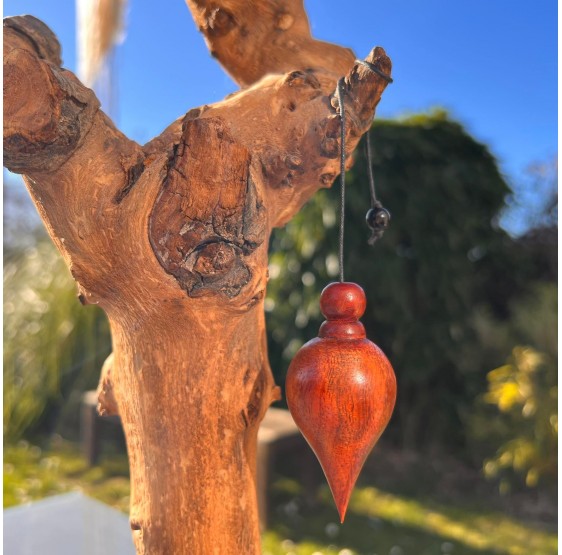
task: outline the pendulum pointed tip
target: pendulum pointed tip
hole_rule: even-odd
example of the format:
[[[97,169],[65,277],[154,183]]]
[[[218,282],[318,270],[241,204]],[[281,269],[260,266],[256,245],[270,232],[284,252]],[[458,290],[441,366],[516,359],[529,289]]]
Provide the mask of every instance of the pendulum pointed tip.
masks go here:
[[[343,524],[345,519],[347,508],[347,502],[346,504],[340,507],[339,505],[338,507],[338,511],[340,518],[340,523]]]
[[[335,481],[328,479],[336,507],[338,511],[341,523],[343,524],[346,514],[349,502],[353,489],[355,482],[355,480],[345,486],[342,484],[333,483]],[[332,486],[339,486],[337,488]]]

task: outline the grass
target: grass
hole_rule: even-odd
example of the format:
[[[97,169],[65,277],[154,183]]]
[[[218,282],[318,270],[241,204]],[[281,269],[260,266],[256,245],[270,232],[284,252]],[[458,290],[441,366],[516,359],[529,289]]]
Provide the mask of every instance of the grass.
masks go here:
[[[456,503],[439,503],[425,496],[419,497],[386,491],[370,486],[358,487],[351,500],[346,522],[340,526],[327,486],[321,487],[313,506],[306,502],[299,482],[280,476],[274,483],[271,494],[272,515],[269,528],[263,535],[263,555],[521,555],[553,555],[557,553],[556,533],[517,520],[499,512]],[[126,513],[129,503],[129,482],[126,456],[108,456],[91,469],[73,445],[62,444],[49,452],[21,441],[17,446],[6,446],[4,452],[4,506],[8,507],[64,492],[79,490]]]
[[[557,553],[557,539],[555,533],[520,522],[501,513],[484,510],[475,511],[461,506],[446,505],[382,491],[373,487],[358,487],[352,497],[345,524],[340,525],[327,488],[321,488],[320,502],[309,508],[288,492],[295,492],[295,483],[284,484],[281,480],[276,483],[276,517],[271,527],[264,535],[263,546],[265,555],[285,555],[289,553],[297,555],[368,555],[437,555],[441,554],[468,555],[553,555]]]

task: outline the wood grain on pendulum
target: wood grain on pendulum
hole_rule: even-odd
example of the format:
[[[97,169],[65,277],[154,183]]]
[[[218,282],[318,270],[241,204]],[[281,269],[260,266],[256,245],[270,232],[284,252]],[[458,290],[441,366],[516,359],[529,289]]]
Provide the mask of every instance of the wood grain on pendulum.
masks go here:
[[[396,381],[392,367],[383,352],[366,337],[364,328],[359,319],[365,311],[366,299],[362,288],[354,283],[330,283],[323,291],[320,300],[321,311],[327,319],[320,327],[319,336],[306,343],[298,352],[290,365],[286,382],[286,393],[288,405],[296,423],[318,458],[326,476],[343,524],[350,496],[363,464],[387,425],[394,407],[396,396]]]

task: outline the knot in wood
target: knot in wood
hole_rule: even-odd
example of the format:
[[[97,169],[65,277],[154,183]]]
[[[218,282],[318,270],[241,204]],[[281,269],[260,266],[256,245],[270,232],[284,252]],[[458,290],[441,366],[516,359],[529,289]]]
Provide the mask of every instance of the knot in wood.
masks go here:
[[[294,18],[291,14],[287,13],[281,13],[277,15],[276,25],[277,29],[284,31],[288,30],[292,27],[294,22]]]
[[[252,274],[246,259],[265,239],[266,230],[265,209],[250,174],[250,153],[245,147],[235,141],[224,121],[218,118],[185,118],[181,140],[175,147],[169,161],[167,175],[150,217],[150,240],[154,251],[162,267],[175,278],[188,295],[194,297],[217,293],[229,298],[236,297],[251,279]]]
[[[292,71],[285,76],[284,80],[284,84],[291,87],[309,87],[313,89],[317,90],[321,89],[321,85],[318,79],[314,74],[313,69],[308,69],[303,71],[299,70]]]
[[[214,38],[225,36],[237,25],[234,17],[230,11],[217,7],[209,10],[206,19],[206,26],[204,30],[208,35]]]

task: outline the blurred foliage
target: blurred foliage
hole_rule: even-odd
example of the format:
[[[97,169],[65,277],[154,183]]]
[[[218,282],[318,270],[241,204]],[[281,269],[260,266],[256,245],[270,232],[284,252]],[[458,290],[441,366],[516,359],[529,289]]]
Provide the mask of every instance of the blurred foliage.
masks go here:
[[[61,493],[78,490],[124,512],[129,511],[129,499],[130,489],[128,463],[126,455],[114,456],[102,459],[101,464],[90,468],[83,456],[70,444],[60,440],[47,451],[22,440],[15,445],[7,446],[4,451],[3,505],[8,507],[25,503]]]
[[[374,248],[367,245],[368,230],[363,221],[370,202],[364,150],[358,147],[355,164],[347,179],[345,279],[359,283],[366,291],[369,306],[363,320],[369,337],[383,349],[392,362],[398,378],[398,404],[387,434],[409,448],[429,447],[433,442],[457,450],[465,441],[464,422],[476,396],[486,388],[486,373],[506,359],[512,344],[501,352],[479,352],[479,336],[475,321],[476,311],[504,321],[508,319],[511,299],[527,290],[535,255],[532,250],[522,257],[515,240],[497,225],[509,189],[488,149],[474,140],[459,124],[450,120],[442,111],[398,121],[376,121],[370,132],[374,151],[373,161],[378,197],[393,215],[390,228]],[[337,278],[337,232],[338,192],[319,192],[283,230],[276,230],[271,241],[270,278],[266,308],[268,319],[270,359],[277,379],[281,384],[293,353],[306,341],[316,335],[322,319],[317,305],[321,288]]]
[[[36,432],[46,433],[56,431],[77,432],[77,410],[81,391],[96,387],[101,365],[110,351],[110,340],[107,322],[101,310],[96,307],[81,308],[77,300],[75,285],[64,262],[49,239],[44,236],[31,246],[5,252],[4,263],[4,344],[3,408],[5,441],[12,442],[24,436],[30,437]],[[73,430],[62,429],[69,424]]]
[[[487,374],[487,392],[478,395],[473,412],[467,417],[467,431],[474,459],[477,463],[483,460],[484,474],[489,478],[499,480],[500,491],[504,493],[523,484],[530,487],[542,484],[554,497],[557,478],[558,412],[558,393],[557,389],[558,359],[557,321],[558,291],[554,273],[548,274],[552,279],[544,281],[531,281],[526,294],[516,298],[510,303],[509,320],[502,321],[488,314],[478,313],[475,318],[475,326],[478,331],[481,358],[487,353],[496,358],[508,347],[512,350],[508,363]],[[553,226],[550,221],[546,226],[535,228],[517,240],[522,252],[528,245],[529,237],[547,236],[551,239]],[[552,249],[546,249],[544,258],[552,257]],[[548,239],[553,248],[556,243]],[[544,252],[537,248],[535,254]]]
[[[516,231],[515,235],[521,235],[533,229],[557,227],[558,181],[558,159],[556,155],[551,158],[530,164],[521,177],[513,183],[514,194],[508,196],[507,201],[508,210],[501,216],[502,225],[511,230]]]
[[[469,422],[470,436],[477,445],[480,459],[485,458],[484,471],[486,476],[499,479],[500,491],[504,492],[520,483],[519,476],[523,476],[526,486],[535,486],[541,481],[552,487],[557,480],[557,441],[558,427],[557,404],[557,289],[556,284],[537,284],[529,295],[514,302],[509,323],[495,322],[494,330],[485,328],[481,330],[483,343],[505,344],[515,341],[521,345],[533,345],[514,347],[508,363],[488,373],[488,390],[478,398]]]
[[[493,477],[505,469],[525,474],[525,482],[527,486],[536,486],[540,477],[555,478],[557,470],[557,436],[558,430],[556,372],[554,365],[548,363],[545,356],[530,348],[516,347],[508,364],[492,371],[488,374],[489,388],[484,398],[488,402],[495,405],[509,421],[509,428],[515,436],[500,446],[495,457],[486,461],[484,465],[485,475]]]
[[[272,516],[269,527],[262,536],[262,551],[270,555],[370,555],[374,553],[397,555],[538,555],[554,555],[557,551],[556,532],[539,529],[483,507],[478,510],[467,508],[458,502],[445,504],[421,497],[393,493],[372,487],[358,487],[351,499],[345,524],[339,525],[336,511],[327,486],[320,488],[316,505],[310,506],[305,502],[301,484],[289,478],[279,478],[273,483],[271,504]],[[104,457],[98,466],[89,468],[74,447],[62,441],[46,452],[23,441],[16,445],[7,447],[4,454],[4,506],[8,507],[57,493],[78,490],[127,513],[130,492],[126,457]]]

